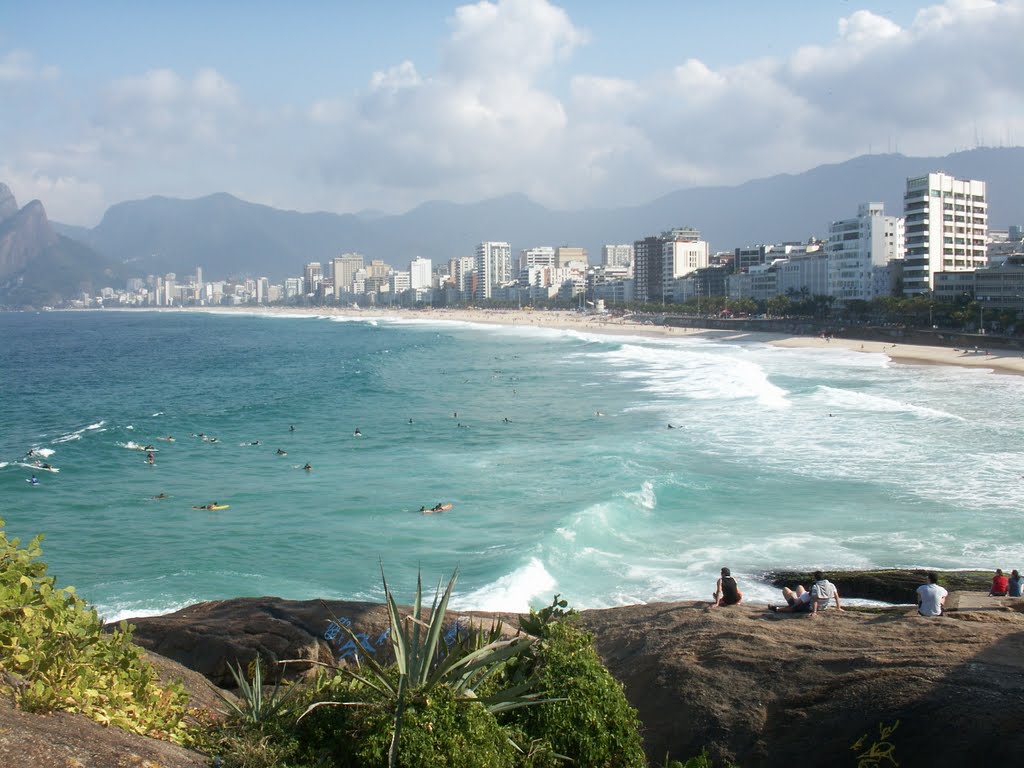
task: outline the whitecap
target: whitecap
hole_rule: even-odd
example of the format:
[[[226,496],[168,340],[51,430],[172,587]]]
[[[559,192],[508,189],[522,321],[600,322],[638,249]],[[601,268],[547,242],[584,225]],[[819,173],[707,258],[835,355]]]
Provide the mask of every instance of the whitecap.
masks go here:
[[[532,600],[554,593],[556,581],[538,558],[534,557],[526,564],[488,584],[466,594],[453,597],[453,607],[463,610],[477,610],[506,611],[524,613],[528,611]]]

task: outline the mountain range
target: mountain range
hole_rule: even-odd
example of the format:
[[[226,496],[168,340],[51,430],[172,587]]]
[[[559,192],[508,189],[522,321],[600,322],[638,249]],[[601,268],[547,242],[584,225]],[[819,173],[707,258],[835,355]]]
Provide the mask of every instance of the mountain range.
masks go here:
[[[63,299],[83,293],[91,295],[102,287],[124,282],[119,265],[80,242],[57,233],[48,218],[42,203],[35,199],[20,209],[13,194],[7,185],[0,183],[0,306],[40,306],[59,303]]]
[[[883,202],[888,213],[901,214],[906,177],[937,171],[986,181],[992,229],[1024,222],[1024,197],[1019,184],[1024,175],[1024,148],[978,148],[941,157],[909,157],[897,154],[866,155],[799,173],[779,175],[732,186],[690,188],[668,194],[642,205],[603,209],[551,210],[517,194],[469,204],[434,201],[397,215],[302,213],[253,204],[224,193],[189,200],[155,197],[112,205],[94,229],[53,224],[53,234],[68,259],[90,275],[77,279],[83,285],[107,275],[190,274],[200,265],[207,279],[264,275],[275,281],[300,273],[305,262],[325,261],[350,250],[404,269],[412,258],[425,256],[436,264],[453,257],[471,255],[481,240],[509,241],[514,250],[541,245],[573,245],[586,247],[594,264],[604,243],[627,243],[678,226],[694,226],[715,251],[750,245],[827,236],[830,221],[856,216],[858,203],[872,201]],[[4,265],[0,252],[0,284],[9,284],[14,264]],[[42,231],[41,247],[52,247],[52,237]],[[0,213],[0,227],[9,228],[12,219]],[[70,240],[87,247],[75,256]]]

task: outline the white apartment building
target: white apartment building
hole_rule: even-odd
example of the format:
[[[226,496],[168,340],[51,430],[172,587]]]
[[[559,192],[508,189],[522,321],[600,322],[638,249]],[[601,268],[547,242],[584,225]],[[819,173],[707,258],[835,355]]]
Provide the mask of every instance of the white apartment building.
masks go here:
[[[675,239],[664,241],[662,247],[662,284],[665,289],[666,299],[670,301],[682,301],[682,296],[676,296],[676,282],[679,278],[683,278],[701,268],[709,266],[709,244],[704,240]]]
[[[430,259],[422,258],[416,258],[411,261],[409,269],[410,279],[410,288],[415,290],[431,288],[432,280],[432,263]]]
[[[453,279],[456,289],[466,296],[470,295],[474,293],[474,282],[476,263],[475,257],[459,257],[453,261]]]
[[[555,267],[555,250],[553,247],[543,246],[526,249],[522,249],[519,254],[518,272],[522,272],[528,268],[533,266],[546,267]]]
[[[388,283],[390,292],[394,295],[403,293],[411,288],[411,277],[410,272],[406,272],[392,271],[388,276]]]
[[[880,287],[888,285],[888,280],[878,279],[877,271],[887,271],[889,261],[904,258],[904,221],[902,217],[884,215],[884,203],[871,202],[859,204],[857,218],[831,222],[826,250],[828,257],[828,279],[827,294],[842,302],[853,300],[871,300],[882,294],[877,293]]]
[[[335,297],[340,299],[342,295],[354,292],[353,284],[356,273],[364,267],[364,258],[362,254],[352,252],[341,255],[333,259],[332,265],[334,282],[334,291]]]
[[[608,267],[631,267],[633,262],[634,250],[632,244],[606,244],[602,246],[602,265]]]
[[[494,294],[495,289],[512,281],[511,256],[511,248],[509,243],[504,242],[484,241],[477,246],[476,253],[475,271],[477,282],[474,297],[478,299],[490,299]]]
[[[978,180],[960,180],[942,173],[930,173],[923,176],[907,178],[904,200],[905,234],[906,243],[903,276],[903,291],[906,296],[927,294],[935,289],[935,274],[939,272],[963,272],[985,267],[988,263],[986,245],[988,226],[986,183]]]

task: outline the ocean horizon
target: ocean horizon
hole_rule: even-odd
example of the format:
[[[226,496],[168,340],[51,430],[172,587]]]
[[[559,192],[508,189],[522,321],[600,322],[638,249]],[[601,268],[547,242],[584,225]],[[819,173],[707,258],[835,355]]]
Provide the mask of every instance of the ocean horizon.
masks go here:
[[[757,579],[768,570],[901,567],[1007,569],[1024,565],[1024,544],[1014,531],[1022,516],[1024,378],[956,367],[894,364],[884,356],[839,349],[784,349],[754,340],[620,336],[536,327],[484,325],[433,318],[182,312],[1,313],[0,510],[9,538],[45,533],[44,558],[61,584],[72,584],[107,620],[165,613],[205,600],[268,595],[291,599],[381,600],[381,568],[399,599],[413,591],[418,570],[430,586],[460,570],[453,606],[463,609],[522,611],[548,604],[557,592],[577,608],[709,598],[721,566],[731,567],[749,601],[777,601],[777,592]],[[32,470],[30,448],[59,473]],[[420,508],[452,503],[444,514],[422,515]],[[230,506],[223,511],[193,509],[214,502]]]

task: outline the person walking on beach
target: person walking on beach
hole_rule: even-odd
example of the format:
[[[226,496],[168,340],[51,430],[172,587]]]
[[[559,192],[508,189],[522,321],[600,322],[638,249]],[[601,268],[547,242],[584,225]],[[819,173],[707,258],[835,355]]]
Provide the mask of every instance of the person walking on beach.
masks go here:
[[[717,582],[715,591],[712,597],[714,601],[710,607],[716,607],[740,604],[743,596],[739,590],[736,579],[732,577],[729,567],[723,567],[721,570],[721,575]]]
[[[928,617],[943,616],[944,604],[949,592],[938,584],[938,573],[930,572],[927,577],[929,582],[916,588],[919,615]]]

